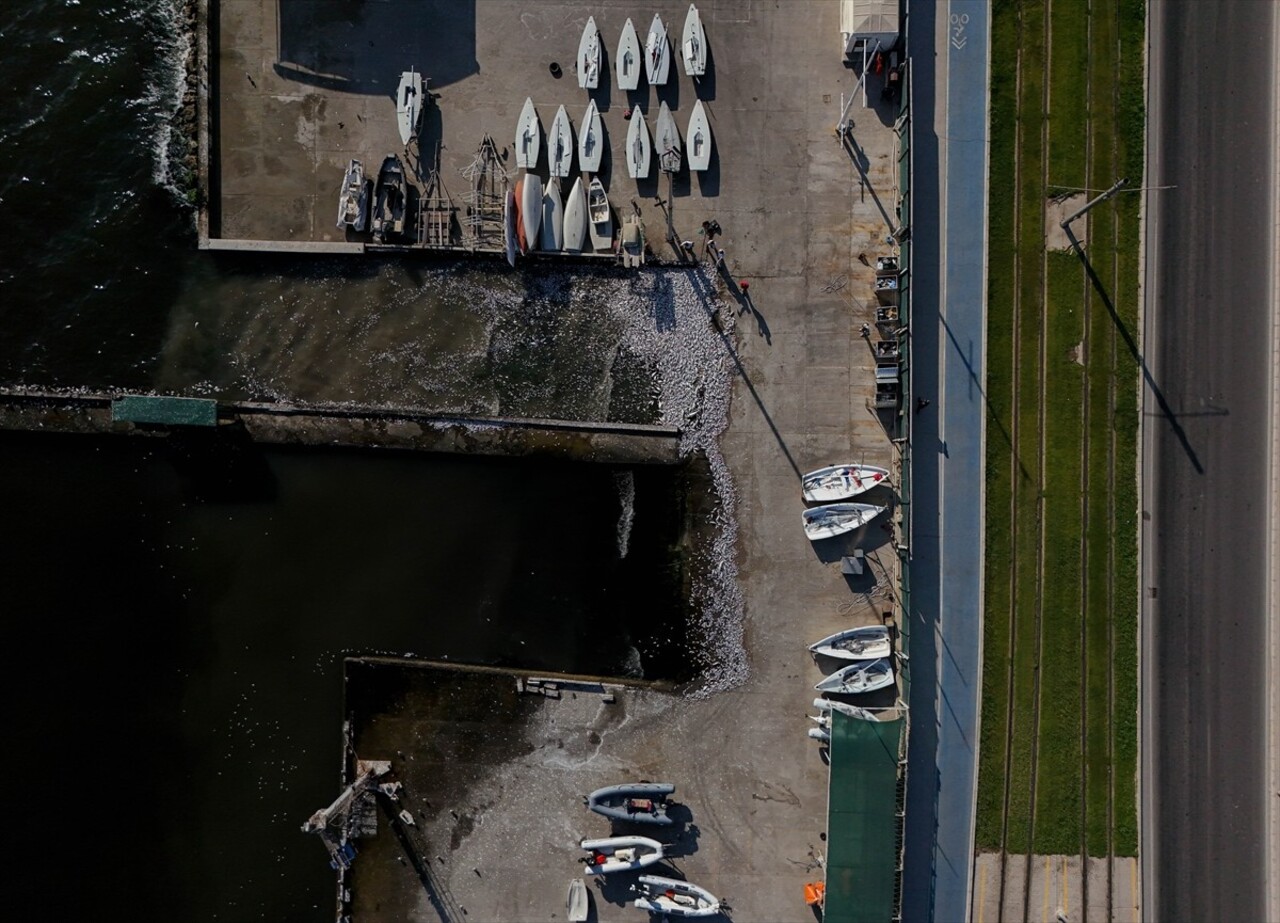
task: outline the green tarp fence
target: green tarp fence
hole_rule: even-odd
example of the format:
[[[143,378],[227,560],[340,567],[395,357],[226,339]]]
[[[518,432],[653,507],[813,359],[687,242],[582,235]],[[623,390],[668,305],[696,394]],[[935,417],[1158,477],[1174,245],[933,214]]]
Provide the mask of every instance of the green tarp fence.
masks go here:
[[[902,720],[866,721],[833,711],[831,728],[827,871],[823,923],[889,923],[894,917],[898,855],[896,814]]]

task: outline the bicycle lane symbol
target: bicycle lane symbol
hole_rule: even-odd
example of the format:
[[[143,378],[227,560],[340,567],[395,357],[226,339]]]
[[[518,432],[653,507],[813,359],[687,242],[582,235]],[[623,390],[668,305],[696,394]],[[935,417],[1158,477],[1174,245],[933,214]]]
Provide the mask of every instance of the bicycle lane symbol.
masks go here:
[[[954,13],[949,16],[951,37],[950,42],[953,47],[958,50],[962,50],[967,43],[967,38],[964,34],[965,30],[970,18],[967,13],[957,14]]]

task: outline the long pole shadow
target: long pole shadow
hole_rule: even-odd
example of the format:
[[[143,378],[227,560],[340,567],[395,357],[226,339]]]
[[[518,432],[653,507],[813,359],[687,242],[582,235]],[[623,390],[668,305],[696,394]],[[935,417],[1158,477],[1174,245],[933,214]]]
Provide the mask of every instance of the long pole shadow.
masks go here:
[[[1174,434],[1178,439],[1197,473],[1204,474],[1205,470],[1179,421],[1178,416],[1169,405],[1162,391],[1154,379],[1136,341],[1120,318],[1106,289],[1091,264],[1081,244],[1069,224],[1065,224],[1064,229],[1094,288],[1109,312],[1116,328],[1120,333],[1140,369],[1144,380],[1154,396],[1162,414],[1166,417]]]
[[[432,907],[443,923],[462,923],[466,914],[430,869],[429,863],[420,856],[389,803],[379,798],[388,826],[399,842],[404,853],[417,875]]]
[[[896,224],[887,211],[876,192],[870,180],[863,163],[863,153],[853,140],[849,132],[844,132],[841,137],[841,146],[846,150],[859,174],[864,188],[867,189],[881,214],[888,228],[892,231]]]
[[[701,305],[715,328],[739,375],[743,381],[765,420],[787,461],[798,480],[802,480],[803,476],[786,443],[767,410],[719,319],[715,306],[716,295],[706,281],[701,269],[694,269],[692,273],[694,284]]]

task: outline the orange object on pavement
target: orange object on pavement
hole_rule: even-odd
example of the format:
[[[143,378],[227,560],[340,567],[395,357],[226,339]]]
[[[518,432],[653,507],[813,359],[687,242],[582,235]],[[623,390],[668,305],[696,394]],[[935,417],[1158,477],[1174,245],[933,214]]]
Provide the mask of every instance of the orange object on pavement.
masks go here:
[[[823,901],[825,892],[825,884],[821,882],[805,883],[805,898],[806,904],[810,906],[821,905]]]

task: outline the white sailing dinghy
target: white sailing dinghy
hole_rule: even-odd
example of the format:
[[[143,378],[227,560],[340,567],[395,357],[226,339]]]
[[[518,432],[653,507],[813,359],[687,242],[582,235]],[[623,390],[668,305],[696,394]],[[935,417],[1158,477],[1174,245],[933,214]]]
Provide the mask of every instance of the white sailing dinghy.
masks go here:
[[[702,101],[698,100],[695,106],[689,121],[687,136],[689,167],[690,171],[704,171],[709,169],[711,152],[711,137],[710,128]]]
[[[422,77],[412,69],[403,73],[397,91],[397,121],[402,142],[407,146],[411,138],[416,136],[418,124],[421,115]]]
[[[580,88],[587,89],[594,89],[598,87],[601,55],[600,44],[600,33],[593,17],[589,17],[580,42],[577,57],[577,75]]]
[[[595,101],[591,100],[588,105],[581,124],[581,132],[579,138],[578,154],[580,171],[586,173],[595,173],[599,170],[603,148],[602,122]]]
[[[824,698],[814,698],[813,706],[824,712],[837,711],[852,718],[869,721],[878,722],[879,720],[874,713],[861,707]]]
[[[888,628],[882,624],[848,629],[829,636],[809,646],[809,650],[814,654],[845,660],[870,660],[889,656],[892,652],[892,644]]]
[[[686,75],[694,78],[705,75],[707,58],[705,31],[696,6],[691,4],[684,25],[681,44],[683,64]]]
[[[886,506],[856,503],[838,503],[804,509],[802,516],[805,534],[812,542],[841,535],[852,531],[869,522],[885,510]]]
[[[670,61],[669,44],[666,27],[659,14],[655,14],[647,37],[645,49],[645,67],[647,79],[650,85],[657,86],[666,85],[669,75]]]
[[[514,268],[517,249],[517,232],[516,228],[517,210],[514,187],[508,186],[504,204],[504,244],[508,263]]]
[[[856,464],[848,464],[824,467],[804,475],[802,481],[802,495],[807,502],[826,503],[847,499],[862,493],[877,485],[886,483],[890,471],[875,466]]]
[[[560,251],[563,247],[563,206],[558,183],[549,181],[543,196],[540,238],[540,248],[544,251]]]
[[[526,252],[536,249],[538,245],[538,232],[540,228],[542,215],[543,186],[538,174],[528,173],[522,179],[520,210]]]
[[[565,108],[562,104],[558,109],[548,134],[548,152],[551,177],[567,177],[571,171],[574,153],[574,147],[571,124]]]
[[[584,923],[589,917],[589,902],[588,893],[584,881],[580,878],[574,878],[569,883],[566,902],[567,910],[567,919],[572,923]]]
[[[580,847],[591,854],[583,860],[586,862],[585,875],[601,875],[644,868],[661,860],[664,855],[662,844],[650,838],[638,836],[621,836],[599,839],[583,839]]]
[[[586,191],[580,176],[571,189],[564,208],[563,249],[568,252],[578,253],[583,250],[587,238],[588,212]]]
[[[720,902],[711,892],[689,882],[644,874],[633,888],[641,895],[633,901],[633,906],[647,910],[656,915],[687,917],[708,917],[718,914],[721,909]]]
[[[633,110],[627,135],[626,160],[629,176],[634,179],[643,179],[648,177],[651,167],[651,143],[643,112],[638,105]]]
[[[603,185],[598,177],[594,177],[591,181],[587,194],[587,203],[590,222],[589,231],[593,250],[603,250],[612,247],[612,226],[610,205]]]
[[[871,661],[857,662],[830,675],[814,686],[816,690],[831,694],[844,694],[848,695],[866,693],[887,687],[894,682],[892,667],[888,659],[878,659]]]
[[[641,50],[637,33],[631,19],[629,17],[624,24],[616,55],[616,70],[619,90],[637,90],[641,70]]]
[[[515,138],[516,166],[522,168],[533,169],[537,166],[540,150],[540,128],[535,107],[531,98],[527,98],[522,109],[517,125]]]
[[[660,108],[655,130],[654,144],[658,153],[660,169],[664,172],[674,173],[679,171],[682,157],[681,152],[681,141],[675,121],[666,103],[662,102]]]

